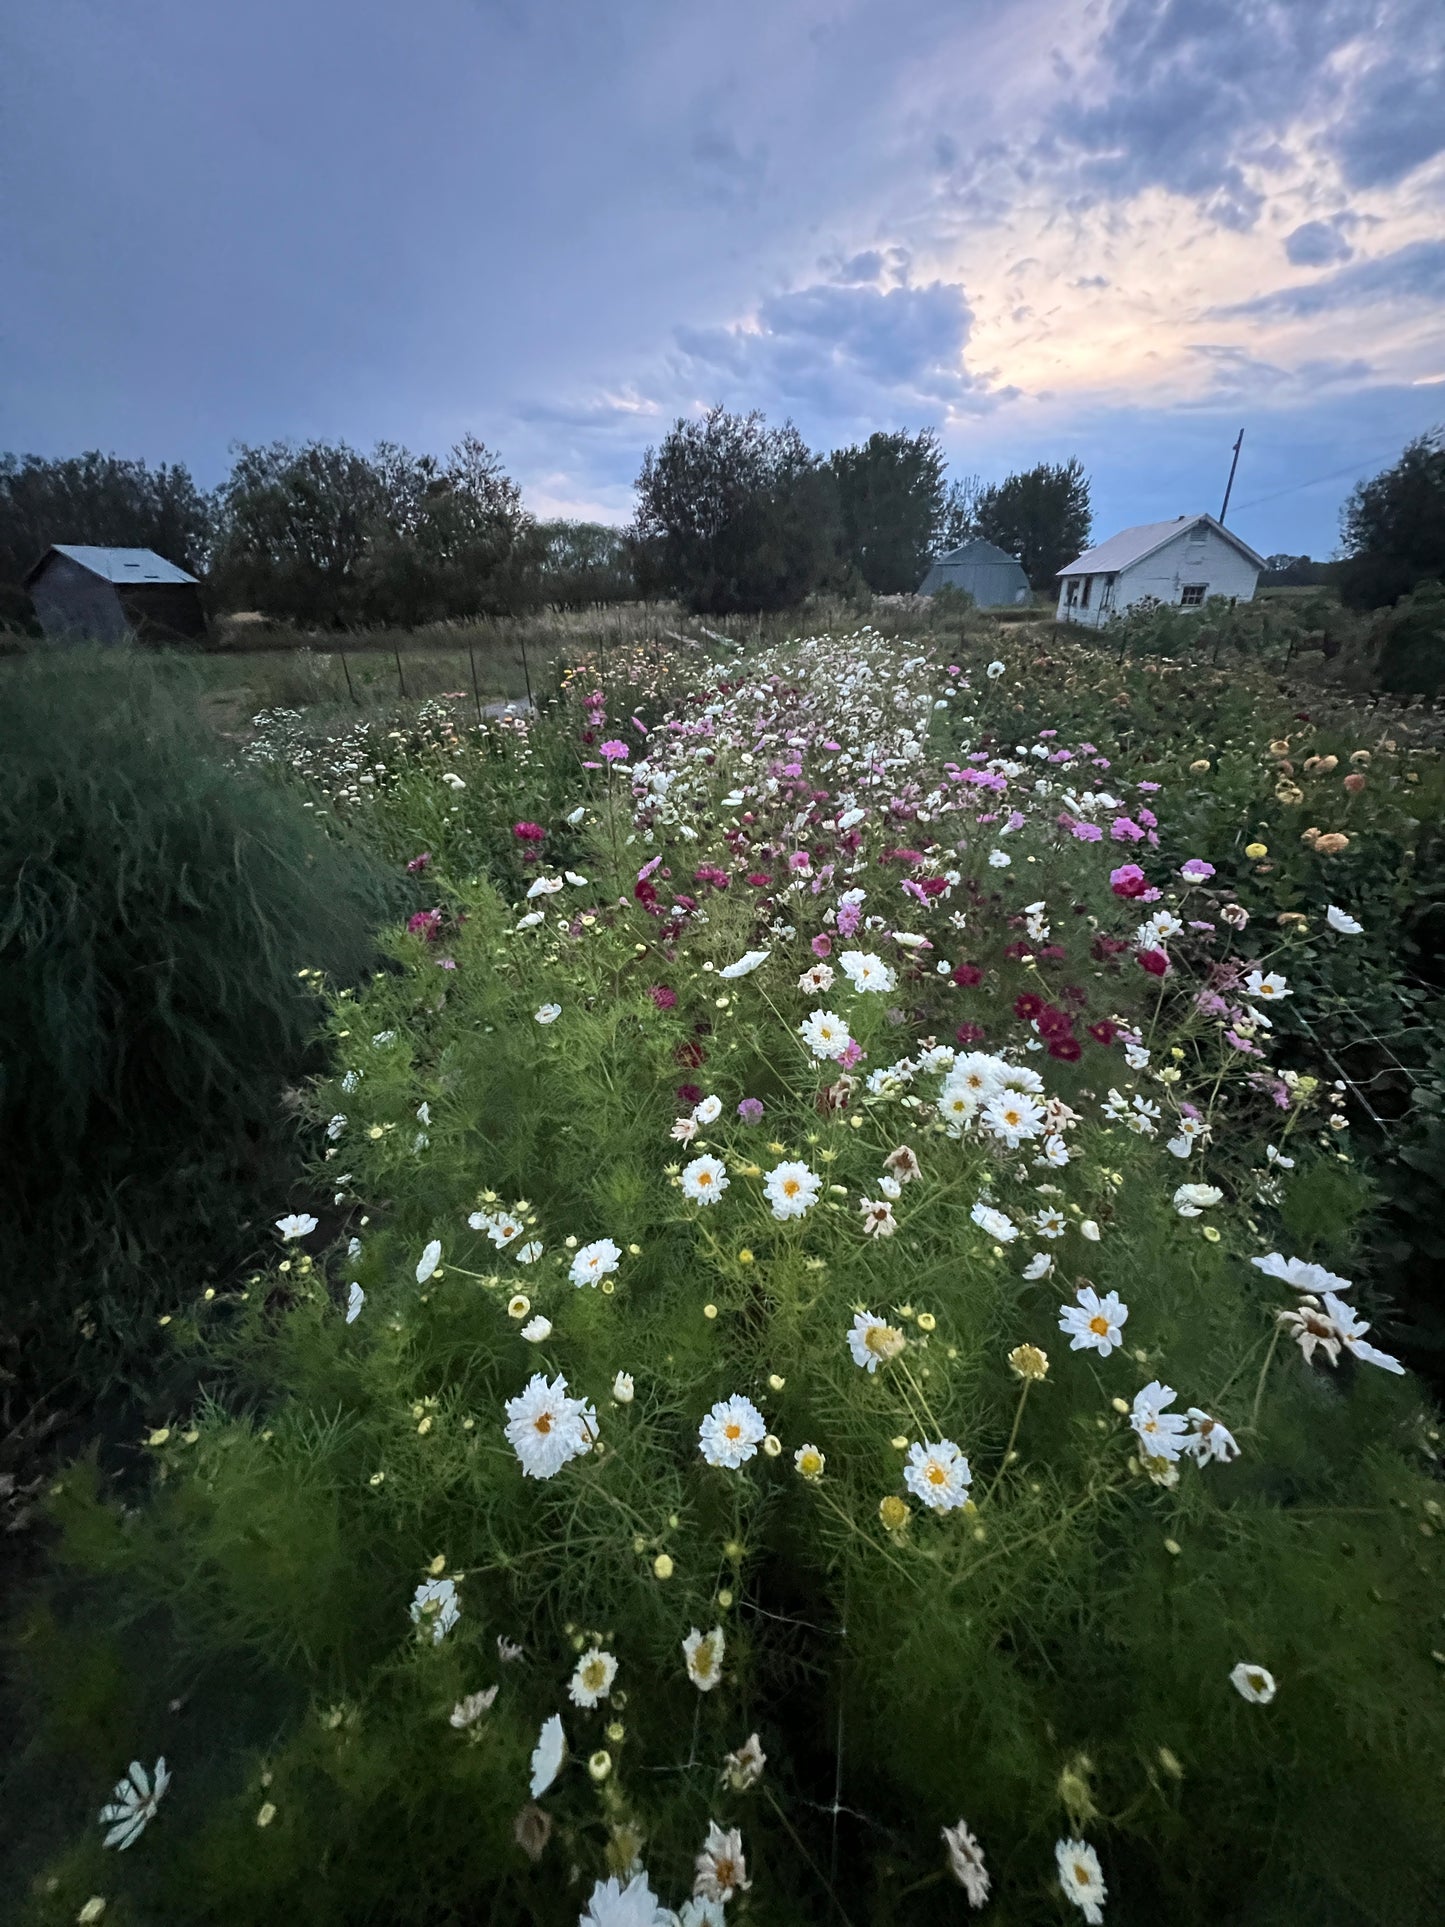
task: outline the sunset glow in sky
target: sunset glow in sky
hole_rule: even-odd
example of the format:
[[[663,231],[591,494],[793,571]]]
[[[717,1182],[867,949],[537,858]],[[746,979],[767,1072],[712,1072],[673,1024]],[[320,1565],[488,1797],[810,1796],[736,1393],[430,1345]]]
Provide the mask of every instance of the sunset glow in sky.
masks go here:
[[[1342,496],[1445,412],[1445,9],[1434,0],[843,0],[325,0],[48,0],[1,25],[0,448],[59,455],[94,446],[188,464],[205,485],[220,479],[232,440],[385,438],[439,451],[469,428],[498,450],[536,511],[626,520],[641,454],[677,417],[717,401],[793,419],[819,449],[884,428],[938,426],[955,471],[997,479],[1011,468],[1079,454],[1093,478],[1097,530],[1219,506],[1235,433],[1246,432],[1231,521],[1257,549],[1331,553]]]

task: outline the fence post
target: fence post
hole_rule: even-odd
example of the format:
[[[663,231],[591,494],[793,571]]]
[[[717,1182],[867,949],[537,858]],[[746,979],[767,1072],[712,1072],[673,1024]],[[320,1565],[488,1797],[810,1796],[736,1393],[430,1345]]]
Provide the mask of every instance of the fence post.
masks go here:
[[[473,643],[469,635],[467,644],[478,726],[482,723],[482,709],[480,698]]]
[[[397,667],[401,698],[406,699],[407,695],[398,647],[394,647],[394,658]]]
[[[357,704],[357,700],[352,682],[346,657],[344,651],[339,650],[338,654],[340,658],[349,694],[353,704]]]

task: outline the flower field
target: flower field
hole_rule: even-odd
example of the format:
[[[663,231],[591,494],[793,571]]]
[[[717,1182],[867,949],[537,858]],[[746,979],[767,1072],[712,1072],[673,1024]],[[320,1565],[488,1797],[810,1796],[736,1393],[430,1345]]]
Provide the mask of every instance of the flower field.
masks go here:
[[[1432,1327],[1380,1255],[1388,1190],[1359,1134],[1397,1129],[1426,1157],[1431,1120],[1365,1082],[1362,1053],[1385,1051],[1425,1089],[1433,1030],[1400,931],[1439,887],[1440,758],[1409,721],[1288,710],[1263,677],[1046,649],[1028,632],[967,658],[858,631],[699,660],[649,650],[580,662],[544,715],[468,726],[462,704],[317,740],[300,714],[262,719],[248,755],[410,873],[425,905],[387,937],[389,966],[359,992],[325,993],[329,1070],[307,1097],[319,1150],[306,1199],[278,1200],[272,1265],[167,1317],[159,1339],[195,1363],[204,1393],[148,1433],[149,1487],[122,1502],[82,1463],[51,1494],[65,1588],[21,1629],[34,1694],[65,1774],[67,1835],[28,1903],[35,1923],[567,1923],[598,1927],[1097,1922],[1431,1923],[1445,1884],[1445,1598],[1438,1419],[1420,1369]]]

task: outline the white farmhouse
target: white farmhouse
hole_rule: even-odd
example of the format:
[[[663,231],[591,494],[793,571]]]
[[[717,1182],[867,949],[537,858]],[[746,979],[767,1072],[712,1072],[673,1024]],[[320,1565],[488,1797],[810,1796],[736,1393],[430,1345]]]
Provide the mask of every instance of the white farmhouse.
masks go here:
[[[1097,627],[1145,598],[1185,608],[1202,606],[1209,596],[1251,601],[1264,560],[1208,513],[1128,528],[1089,550],[1058,572],[1061,583],[1057,619]]]

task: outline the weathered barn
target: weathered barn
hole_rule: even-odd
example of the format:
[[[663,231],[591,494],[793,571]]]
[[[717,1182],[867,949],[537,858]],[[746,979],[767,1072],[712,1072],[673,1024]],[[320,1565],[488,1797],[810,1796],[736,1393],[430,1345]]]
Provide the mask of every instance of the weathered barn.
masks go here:
[[[933,595],[946,586],[953,586],[970,594],[978,607],[985,608],[1028,604],[1030,597],[1029,582],[1018,560],[983,538],[974,538],[937,558],[930,567],[919,589],[920,595]]]
[[[1057,619],[1095,627],[1147,598],[1183,608],[1201,607],[1210,596],[1226,596],[1233,600],[1252,600],[1263,559],[1209,514],[1126,528],[1057,571],[1060,581]]]
[[[95,641],[118,644],[130,635],[159,640],[197,640],[206,633],[198,580],[150,550],[79,545],[53,545],[29,571],[24,582],[47,640],[59,642]]]

